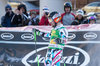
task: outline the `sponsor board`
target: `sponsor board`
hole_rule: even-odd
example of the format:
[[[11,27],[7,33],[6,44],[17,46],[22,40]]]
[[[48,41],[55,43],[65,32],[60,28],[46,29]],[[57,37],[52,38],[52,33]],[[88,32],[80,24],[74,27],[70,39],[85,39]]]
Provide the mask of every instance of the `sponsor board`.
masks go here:
[[[40,66],[44,66],[44,59],[46,54],[47,48],[48,43],[49,45],[49,38],[45,37],[43,37],[37,36],[37,47],[36,47],[38,52],[36,56],[36,52],[35,47],[34,36],[32,34],[31,29],[34,28],[40,29],[41,31],[45,31],[50,32],[51,29],[49,27],[45,28],[44,27],[43,25],[42,29],[39,25],[38,28],[36,25],[35,27],[31,26],[32,27],[23,27],[19,29],[20,28],[3,28],[1,32],[0,30],[0,62],[1,60],[0,65],[3,66],[25,66],[26,64],[29,65],[33,66],[37,66],[37,61],[36,57],[40,58],[39,59]],[[98,65],[99,59],[100,53],[99,52],[100,44],[99,46],[100,42],[100,30],[98,29],[99,25],[98,26],[94,25],[91,26],[87,25],[85,26],[83,25],[79,26],[75,26],[75,27],[73,26],[65,27],[68,28],[69,34],[69,39],[68,44],[70,45],[66,45],[64,49],[64,53],[63,57],[61,61],[62,66],[65,62],[66,66],[83,66],[81,65],[93,66],[97,65],[100,66],[100,64],[99,63]],[[15,49],[13,50],[10,49]],[[27,30],[28,28],[29,30]],[[30,30],[30,32],[28,31]],[[91,28],[92,27],[94,28]],[[7,31],[4,31],[5,30]],[[17,31],[14,31],[15,30]]]
[[[63,56],[61,61],[60,62],[64,64],[64,62],[67,66],[67,64],[71,65],[84,66],[88,65],[88,64],[90,61],[90,57],[87,52],[77,47],[72,46],[68,45],[66,45],[65,48],[67,48],[72,49],[78,51],[72,55],[68,56],[67,57],[65,53],[64,52],[65,56]],[[31,64],[35,65],[33,64],[37,63],[37,56],[39,60],[38,60],[40,64],[42,63],[43,65],[45,56],[41,55],[43,54],[38,54],[33,60],[29,60],[30,57],[35,55],[39,52],[44,51],[48,49],[48,47],[42,47],[37,49],[37,53],[36,54],[36,50],[31,51],[31,52],[26,55],[25,56],[22,60],[22,63],[26,66],[31,66]],[[80,57],[79,58],[80,55],[80,53],[82,57],[83,55],[82,59],[83,57],[84,61],[79,61]]]
[[[28,42],[26,41],[34,42],[34,34],[33,36],[32,32],[10,32],[9,30],[9,34],[7,31],[3,32],[5,31],[1,32],[0,33],[0,39],[3,43],[4,40],[7,44],[7,42],[5,41],[9,40],[7,41],[12,41],[13,43],[13,41],[17,42],[18,40],[18,42],[20,41],[24,41]],[[73,32],[75,31],[71,32],[69,32],[68,39],[68,40],[72,42],[75,41],[80,41],[78,42],[83,41],[88,41],[92,42],[93,40],[98,41],[100,40],[98,39],[96,39],[100,37],[99,35],[99,31],[91,31],[93,32],[85,31],[81,31],[75,32],[77,31]],[[47,37],[43,37],[37,36],[37,39],[41,39],[42,40],[37,40],[37,42],[47,42],[51,39]]]

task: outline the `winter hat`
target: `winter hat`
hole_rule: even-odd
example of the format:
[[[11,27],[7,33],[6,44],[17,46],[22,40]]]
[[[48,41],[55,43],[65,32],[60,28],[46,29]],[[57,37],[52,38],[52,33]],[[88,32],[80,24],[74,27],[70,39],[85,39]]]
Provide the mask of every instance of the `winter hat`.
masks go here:
[[[7,8],[10,8],[12,11],[12,8],[8,3],[5,7],[5,12]]]
[[[84,11],[80,9],[76,12],[76,15],[82,15],[83,16],[84,15]]]
[[[49,12],[49,8],[45,6],[44,8],[43,6],[43,12]]]
[[[94,16],[90,16],[86,18],[89,20],[96,20],[96,17]]]
[[[96,22],[97,16],[95,13],[96,12],[90,12],[86,15],[89,16],[87,18],[90,23],[90,20],[95,20]]]
[[[90,16],[95,16],[93,17],[97,18],[97,14],[94,12],[90,12],[86,15],[89,17]]]

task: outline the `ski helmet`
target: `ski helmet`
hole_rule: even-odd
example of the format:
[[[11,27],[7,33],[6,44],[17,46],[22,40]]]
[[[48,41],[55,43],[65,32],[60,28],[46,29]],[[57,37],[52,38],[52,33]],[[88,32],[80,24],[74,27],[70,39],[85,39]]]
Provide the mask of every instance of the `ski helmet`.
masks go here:
[[[57,23],[60,22],[61,18],[61,16],[57,11],[53,11],[55,12],[51,12],[49,15],[49,19],[50,17],[49,22],[55,21],[53,22]]]
[[[64,5],[64,11],[65,9],[65,8],[69,7],[71,12],[72,8],[72,6],[71,2],[65,2]]]
[[[89,16],[97,16],[95,12],[90,12],[86,15]]]

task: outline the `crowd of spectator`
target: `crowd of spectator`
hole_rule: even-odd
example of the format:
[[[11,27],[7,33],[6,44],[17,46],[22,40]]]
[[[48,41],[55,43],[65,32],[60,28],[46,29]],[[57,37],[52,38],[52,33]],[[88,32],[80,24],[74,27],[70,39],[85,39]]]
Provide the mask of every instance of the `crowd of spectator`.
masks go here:
[[[48,16],[50,12],[48,7],[45,6],[43,9],[43,15],[40,20],[36,12],[37,11],[31,11],[28,15],[27,10],[27,9],[25,5],[23,4],[18,5],[16,10],[14,11],[13,13],[12,8],[9,4],[5,6],[5,12],[6,12],[4,16],[2,16],[1,21],[1,26],[4,27],[20,27],[32,25],[40,25],[38,26],[45,25],[50,25],[48,20]],[[73,12],[72,14],[72,6],[70,2],[65,2],[64,5],[64,13],[61,14],[62,18],[61,21],[63,25],[73,25],[88,24],[92,24],[96,23],[96,16],[94,15],[90,15],[86,17],[84,17],[85,13],[84,11],[80,9],[76,11],[75,15]]]

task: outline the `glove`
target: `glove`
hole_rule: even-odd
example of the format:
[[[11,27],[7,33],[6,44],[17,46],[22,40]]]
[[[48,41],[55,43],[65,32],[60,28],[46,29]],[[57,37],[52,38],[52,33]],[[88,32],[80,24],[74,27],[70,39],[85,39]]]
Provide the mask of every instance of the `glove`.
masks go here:
[[[44,35],[45,33],[38,30],[38,29],[34,29],[32,30],[36,32],[36,35],[44,37]]]
[[[44,36],[45,33],[44,32],[40,32],[39,36],[45,37]]]
[[[37,36],[40,31],[37,29],[33,29],[32,31],[34,35],[34,31],[35,32]]]

